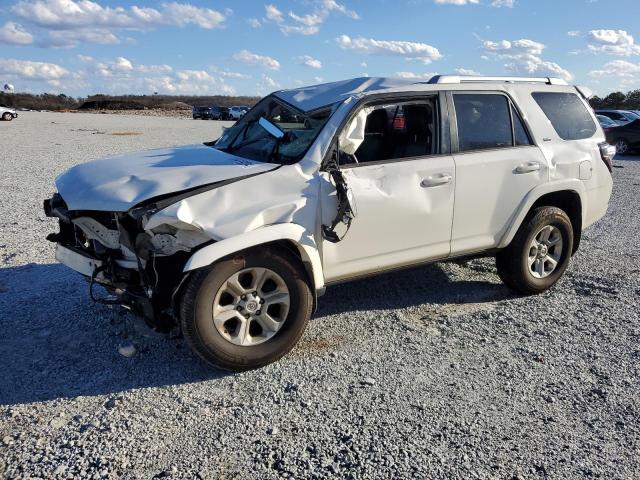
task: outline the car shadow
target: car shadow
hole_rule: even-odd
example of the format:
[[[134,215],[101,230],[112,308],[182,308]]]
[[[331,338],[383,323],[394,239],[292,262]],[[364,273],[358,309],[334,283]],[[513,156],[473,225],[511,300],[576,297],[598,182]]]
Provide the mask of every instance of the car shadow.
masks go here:
[[[317,315],[333,315],[347,311],[400,309],[418,305],[429,304],[433,306],[457,304],[480,304],[515,298],[518,297],[497,279],[493,282],[483,279],[479,280],[467,279],[459,280],[445,271],[444,263],[435,263],[364,278],[328,287],[324,296],[320,298]],[[468,271],[476,270],[476,277],[485,277],[494,273],[494,267],[474,260],[469,263],[460,260],[450,263]]]
[[[231,373],[210,369],[197,359],[182,342],[144,329],[137,329],[130,337],[138,347],[138,354],[129,359],[118,354],[118,347],[123,341],[123,332],[133,332],[132,317],[90,301],[87,294],[88,285],[81,276],[59,264],[30,264],[25,266],[0,268],[0,348],[3,372],[0,376],[0,406],[50,400],[65,397],[108,395],[133,389],[190,383],[225,377]],[[148,332],[147,337],[139,332]]]
[[[0,269],[0,345],[3,373],[0,377],[0,405],[10,405],[81,396],[110,395],[134,389],[185,384],[223,378],[231,373],[208,368],[192,354],[183,342],[145,329],[132,328],[133,317],[89,301],[86,281],[78,274],[59,264],[31,264]],[[396,309],[425,304],[440,305],[491,302],[514,297],[502,284],[482,280],[455,281],[443,269],[442,263],[424,266],[381,275],[330,287],[320,301],[316,317],[338,314],[347,311]],[[118,347],[125,339],[128,331],[139,352],[130,359],[118,354]],[[486,264],[479,263],[479,277],[485,277]]]

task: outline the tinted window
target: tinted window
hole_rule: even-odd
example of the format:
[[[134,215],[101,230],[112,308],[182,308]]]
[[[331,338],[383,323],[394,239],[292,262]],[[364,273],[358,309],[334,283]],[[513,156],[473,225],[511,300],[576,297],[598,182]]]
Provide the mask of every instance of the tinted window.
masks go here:
[[[512,115],[514,127],[514,131],[515,143],[516,146],[526,146],[532,144],[531,140],[527,132],[523,122],[517,111],[512,107]]]
[[[568,93],[546,92],[540,92],[531,94],[550,121],[559,136],[565,140],[578,140],[592,137],[596,133],[597,128],[584,104],[576,94]]]
[[[454,102],[457,119],[459,143],[459,151],[465,151],[509,147],[513,146],[510,106],[508,99],[504,95],[492,94],[454,94]]]

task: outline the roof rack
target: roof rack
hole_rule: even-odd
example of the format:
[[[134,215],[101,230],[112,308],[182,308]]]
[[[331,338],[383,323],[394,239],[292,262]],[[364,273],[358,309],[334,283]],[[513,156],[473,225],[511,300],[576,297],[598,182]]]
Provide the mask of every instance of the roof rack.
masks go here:
[[[430,79],[428,83],[431,84],[450,84],[473,83],[543,83],[549,85],[569,85],[566,81],[562,79],[551,77],[511,77],[489,76],[467,76],[445,75],[437,75]]]

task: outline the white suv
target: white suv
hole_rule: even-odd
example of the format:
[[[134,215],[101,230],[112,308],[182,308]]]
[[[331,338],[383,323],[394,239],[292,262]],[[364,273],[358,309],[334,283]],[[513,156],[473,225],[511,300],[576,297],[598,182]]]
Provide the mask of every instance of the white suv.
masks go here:
[[[242,118],[247,112],[248,111],[247,107],[237,106],[233,106],[229,108],[229,114],[232,120],[238,120]]]
[[[59,218],[60,231],[47,237],[57,244],[56,259],[90,278],[90,294],[94,300],[122,305],[141,315],[158,330],[179,327],[195,352],[211,364],[234,370],[260,367],[285,355],[300,338],[326,286],[398,268],[457,257],[483,254],[496,256],[499,275],[509,287],[525,295],[546,291],[560,279],[579,245],[582,230],[606,214],[612,188],[611,161],[616,149],[606,144],[604,134],[586,100],[587,92],[555,79],[446,76],[422,84],[377,78],[363,78],[274,93],[261,101],[215,142],[143,152],[77,165],[56,179],[59,193],[44,202],[47,215]],[[96,298],[95,283],[103,285],[111,295]]]

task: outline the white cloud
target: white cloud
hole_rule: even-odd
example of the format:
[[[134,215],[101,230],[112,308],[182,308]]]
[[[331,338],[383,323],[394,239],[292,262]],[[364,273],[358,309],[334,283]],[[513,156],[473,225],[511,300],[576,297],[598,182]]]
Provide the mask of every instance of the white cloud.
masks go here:
[[[265,15],[266,19],[273,22],[280,23],[284,20],[282,12],[273,4],[265,5]]]
[[[278,8],[271,4],[265,6],[265,21],[269,21],[278,24],[281,31],[286,35],[290,34],[313,35],[319,32],[321,26],[332,13],[341,14],[353,19],[359,19],[359,15],[355,11],[351,10],[334,0],[315,0],[311,2],[314,6],[312,12],[305,14],[298,14],[292,11],[288,11],[288,19],[293,22],[287,22]]]
[[[257,91],[259,95],[263,95],[268,92],[270,92],[280,87],[279,83],[275,80],[269,76],[263,74],[260,80],[256,85]]]
[[[567,35],[571,37],[577,37],[581,35],[581,31],[577,30],[574,30],[567,32]]]
[[[308,66],[308,67],[316,69],[320,69],[322,68],[322,64],[320,60],[314,58],[308,55],[304,55],[299,57],[298,58],[298,62],[302,65]]]
[[[396,72],[396,76],[404,79],[413,80],[418,80],[422,81],[429,80],[434,77],[437,73],[417,73],[406,71],[402,71],[400,72]]]
[[[483,45],[486,50],[502,54],[518,55],[522,54],[535,55],[541,55],[546,46],[544,44],[527,39],[522,39],[520,40],[512,41],[504,40],[497,42],[485,41]]]
[[[195,25],[201,28],[210,29],[222,27],[227,15],[233,12],[228,11],[224,14],[214,9],[197,7],[188,3],[166,2],[155,7],[123,6],[105,6],[91,0],[38,0],[32,1],[20,0],[11,8],[11,12],[26,22],[36,25],[48,31],[49,36],[38,41],[41,46],[72,47],[82,43],[114,44],[120,42],[115,30],[140,30],[151,29],[162,26],[172,26],[183,27],[187,25]]]
[[[173,70],[171,66],[165,64],[157,65],[151,65],[135,64],[130,60],[124,57],[116,57],[115,60],[107,62],[99,62],[95,63],[95,73],[102,77],[130,78],[139,74],[144,74],[165,75],[171,73]]]
[[[60,47],[74,47],[81,44],[90,43],[106,45],[120,44],[120,39],[108,29],[83,29],[73,30],[53,30],[49,32],[49,38],[38,43],[43,46]]]
[[[484,41],[483,46],[486,53],[508,62],[503,65],[505,69],[516,74],[523,75],[546,75],[558,77],[568,81],[574,78],[572,74],[556,63],[544,60],[541,57],[546,46],[544,44],[528,39],[522,39],[513,41],[505,40],[496,42],[492,41]]]
[[[247,20],[247,21],[252,28],[257,28],[261,27],[262,24],[260,20],[256,18],[251,18]]]
[[[475,4],[479,4],[479,0],[435,0],[435,3],[438,4],[459,5]]]
[[[492,4],[490,4],[494,7],[499,8],[504,7],[509,8],[513,8],[515,5],[515,0],[493,0]]]
[[[438,50],[438,49],[430,45],[423,43],[404,41],[395,41],[379,40],[361,37],[353,38],[343,34],[336,39],[339,46],[344,49],[353,50],[360,53],[398,56],[413,60],[418,60],[426,64],[428,64],[443,57]]]
[[[0,27],[0,44],[19,45],[28,45],[33,43],[33,36],[19,24],[12,22],[7,22],[4,26]]]
[[[595,53],[601,53],[622,56],[640,55],[640,45],[636,44],[633,36],[623,30],[608,30],[603,29],[599,30],[593,30],[588,33],[588,37],[590,42],[589,46],[589,50]]]
[[[240,62],[253,66],[257,66],[273,70],[279,70],[280,64],[277,60],[271,57],[256,54],[247,50],[242,50],[233,54],[233,59]]]
[[[616,77],[631,78],[638,77],[640,80],[640,63],[634,63],[623,60],[618,60],[607,63],[601,70],[595,70],[590,72],[589,75],[596,78],[603,77]]]
[[[224,70],[226,71],[217,71],[216,73],[220,75],[220,76],[224,78],[239,79],[247,79],[251,78],[251,76],[246,74],[239,73],[239,72],[228,71]]]
[[[477,76],[481,75],[480,73],[474,70],[470,69],[460,68],[455,69],[456,74],[462,75],[473,76]]]
[[[163,3],[160,11],[164,22],[169,25],[184,26],[189,24],[193,24],[205,29],[210,29],[219,28],[225,20],[225,15],[215,10],[206,8],[201,8],[188,4],[173,3]]]
[[[32,2],[21,0],[11,9],[14,14],[30,22],[46,28],[60,29],[82,27],[131,28],[135,29],[148,28],[165,25],[183,26],[189,24],[194,24],[206,29],[210,29],[220,27],[226,18],[222,13],[212,9],[196,7],[187,3],[162,3],[159,8],[132,6],[128,8],[119,6],[115,7],[103,6],[96,2],[89,0],[39,0]]]
[[[56,64],[50,63],[29,61],[13,59],[0,58],[0,74],[10,75],[21,79],[34,80],[40,80],[53,81],[62,79],[70,76],[70,72],[64,68]]]

